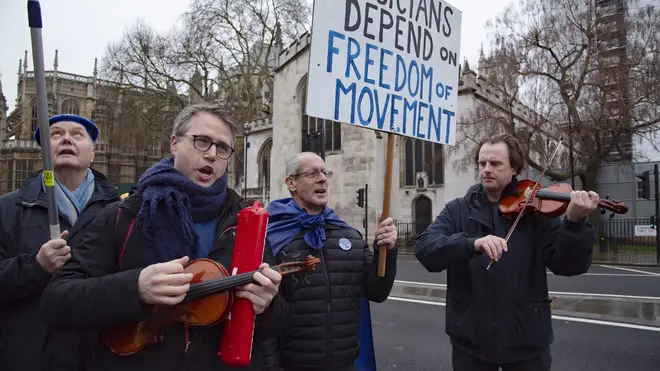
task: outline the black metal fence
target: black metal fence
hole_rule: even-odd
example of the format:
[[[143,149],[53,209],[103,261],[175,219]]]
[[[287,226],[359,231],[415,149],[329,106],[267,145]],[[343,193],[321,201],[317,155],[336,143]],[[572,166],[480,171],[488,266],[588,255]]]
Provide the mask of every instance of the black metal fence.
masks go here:
[[[420,234],[426,230],[432,221],[428,220],[423,220],[411,222],[412,221],[400,221],[396,220],[395,224],[397,228],[398,236],[398,246],[406,250],[411,250],[417,238]]]
[[[593,256],[594,262],[628,264],[636,264],[651,265],[660,264],[657,259],[656,238],[653,234],[655,230],[648,228],[653,224],[650,218],[603,218],[597,224],[597,240]],[[395,221],[398,231],[398,245],[405,251],[411,251],[418,236],[427,229],[432,221]]]
[[[656,227],[652,222],[650,218],[618,218],[612,219],[602,218],[597,226],[598,230],[598,239],[597,244],[594,249],[594,260],[599,261],[615,263],[640,264],[657,264],[657,254],[655,230],[650,228],[650,226]]]

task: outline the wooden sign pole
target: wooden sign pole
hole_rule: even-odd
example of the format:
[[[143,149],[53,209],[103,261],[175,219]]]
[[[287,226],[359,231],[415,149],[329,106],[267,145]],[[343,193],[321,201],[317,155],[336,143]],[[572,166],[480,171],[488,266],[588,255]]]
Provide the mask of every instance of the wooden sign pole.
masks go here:
[[[388,134],[385,175],[384,189],[382,211],[382,220],[387,219],[390,215],[390,200],[391,194],[392,172],[395,142],[395,133],[391,131]],[[384,277],[385,275],[387,252],[387,248],[384,246],[380,246],[378,266],[378,277]]]

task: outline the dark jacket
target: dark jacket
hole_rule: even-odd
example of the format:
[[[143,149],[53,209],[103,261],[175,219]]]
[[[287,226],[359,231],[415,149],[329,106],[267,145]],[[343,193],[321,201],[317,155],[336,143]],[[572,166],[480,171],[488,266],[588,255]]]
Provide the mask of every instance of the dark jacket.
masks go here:
[[[283,334],[280,339],[280,357],[283,367],[287,370],[303,369],[307,367],[317,369],[337,370],[354,363],[359,353],[359,328],[362,298],[366,296],[370,301],[383,302],[389,295],[395,278],[398,252],[396,248],[388,251],[385,277],[380,278],[377,273],[379,248],[373,255],[358,230],[332,225],[325,225],[326,238],[325,247],[314,251],[303,239],[305,231],[300,232],[297,237],[277,254],[278,263],[301,259],[309,255],[321,257],[321,264],[312,272],[295,273],[295,279],[284,281],[281,286],[281,292],[289,306]],[[340,248],[340,239],[347,239],[341,243],[347,250]]]
[[[42,304],[46,320],[54,327],[64,329],[107,329],[123,323],[135,323],[149,318],[154,315],[154,306],[141,302],[138,290],[138,279],[141,271],[147,265],[143,257],[143,248],[146,244],[146,238],[137,228],[133,229],[121,254],[126,234],[125,221],[131,222],[137,215],[142,201],[140,193],[135,193],[123,201],[105,209],[88,229],[71,258],[53,278],[42,298]],[[135,355],[118,356],[106,346],[102,337],[98,337],[94,345],[94,351],[89,362],[89,370],[159,370],[234,370],[222,362],[218,356],[224,326],[224,322],[212,327],[191,327],[186,330],[182,324],[172,324],[164,330],[164,343],[149,344]],[[276,336],[278,332],[279,315],[283,304],[277,295],[271,305],[263,314],[256,317],[252,362],[249,367],[239,369],[247,371],[262,369],[263,364],[277,360],[262,358],[266,351],[272,358],[276,358]],[[225,209],[221,213],[214,245],[208,257],[229,268],[233,253],[237,215],[245,205],[238,195],[229,188]],[[274,259],[267,246],[263,261],[272,264]],[[120,206],[123,210],[118,220],[117,215]],[[115,224],[118,232],[114,234]]]
[[[508,242],[508,251],[486,271],[490,258],[484,253],[475,253],[474,241],[483,236],[494,235],[504,238],[515,220],[501,217],[496,204],[488,204],[481,184],[470,188],[466,196],[449,202],[427,231],[420,235],[415,245],[415,255],[428,271],[439,272],[447,269],[446,330],[454,346],[482,360],[495,363],[513,362],[536,357],[552,343],[553,337],[546,271],[546,267],[557,275],[572,276],[584,273],[590,268],[595,235],[594,227],[588,221],[572,222],[566,219],[549,218],[537,213],[523,215]],[[513,188],[515,181],[505,191]]]
[[[51,276],[37,263],[36,256],[41,246],[50,239],[48,213],[46,197],[42,184],[40,171],[29,178],[19,190],[3,195],[0,200],[0,368],[7,371],[18,370],[38,370],[42,364],[48,364],[47,370],[79,370],[80,348],[85,343],[79,341],[76,334],[49,330],[42,318],[39,308],[39,299]],[[73,249],[77,241],[100,210],[109,204],[118,200],[118,194],[113,184],[100,173],[93,171],[95,178],[94,192],[85,209],[72,228],[66,218],[59,216],[60,231],[69,230],[68,244]]]

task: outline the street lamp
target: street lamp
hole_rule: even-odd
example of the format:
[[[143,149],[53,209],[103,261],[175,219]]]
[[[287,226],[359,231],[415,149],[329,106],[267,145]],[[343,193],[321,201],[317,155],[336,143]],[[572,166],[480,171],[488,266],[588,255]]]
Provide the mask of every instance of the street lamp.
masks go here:
[[[248,139],[249,134],[251,129],[249,124],[245,124],[244,127],[244,185],[243,198],[247,200],[247,168],[248,154],[248,150],[250,145]]]

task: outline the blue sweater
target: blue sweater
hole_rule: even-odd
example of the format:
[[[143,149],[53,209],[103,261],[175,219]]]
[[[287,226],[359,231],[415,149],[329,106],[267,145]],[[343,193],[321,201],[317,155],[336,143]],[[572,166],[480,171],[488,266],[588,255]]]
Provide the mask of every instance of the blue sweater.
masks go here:
[[[219,217],[204,222],[200,222],[194,224],[196,232],[199,237],[199,241],[197,253],[197,258],[204,258],[208,257],[209,252],[212,250],[215,238],[216,230]]]

